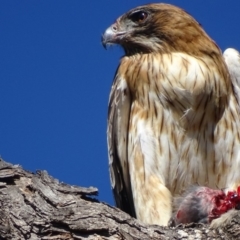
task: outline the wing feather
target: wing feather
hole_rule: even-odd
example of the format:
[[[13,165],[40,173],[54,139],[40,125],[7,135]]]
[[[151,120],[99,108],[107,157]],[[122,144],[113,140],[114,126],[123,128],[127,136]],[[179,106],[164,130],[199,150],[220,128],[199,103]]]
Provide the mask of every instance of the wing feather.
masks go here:
[[[126,81],[119,76],[117,71],[110,94],[108,112],[108,128],[107,130],[109,161],[110,179],[117,207],[130,214],[131,216],[136,217],[135,213],[133,200],[132,195],[130,179],[129,172],[129,167],[127,153],[128,131],[129,119],[131,102],[131,98],[129,90]]]
[[[234,92],[238,102],[238,106],[240,106],[240,55],[238,51],[232,48],[229,48],[225,50],[223,54],[225,61],[229,71],[233,87]]]

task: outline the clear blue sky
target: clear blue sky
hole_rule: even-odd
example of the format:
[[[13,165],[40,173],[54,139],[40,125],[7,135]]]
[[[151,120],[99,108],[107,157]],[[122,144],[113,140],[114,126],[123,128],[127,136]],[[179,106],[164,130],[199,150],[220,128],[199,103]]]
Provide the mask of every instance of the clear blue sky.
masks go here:
[[[2,1],[0,3],[0,137],[0,154],[5,160],[15,164],[19,164],[29,171],[46,170],[53,176],[61,181],[71,184],[85,186],[96,186],[99,190],[99,199],[113,204],[109,181],[106,136],[106,126],[108,97],[114,73],[123,52],[119,47],[112,48],[107,51],[101,46],[101,35],[108,26],[119,16],[131,8],[151,1],[131,0],[114,1],[110,0],[93,0],[85,1],[81,0],[21,1]],[[230,46],[240,50],[240,0],[201,1],[177,0],[164,2],[174,4],[185,9],[199,21],[207,32],[218,44],[223,50]]]

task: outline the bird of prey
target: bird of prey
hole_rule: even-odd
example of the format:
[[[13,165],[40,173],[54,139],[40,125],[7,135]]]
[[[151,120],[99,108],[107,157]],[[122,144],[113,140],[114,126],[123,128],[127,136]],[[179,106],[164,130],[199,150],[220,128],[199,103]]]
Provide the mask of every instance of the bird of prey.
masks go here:
[[[193,184],[216,189],[236,190],[240,184],[240,117],[238,92],[239,72],[232,51],[225,53],[225,62],[221,51],[214,41],[210,38],[197,21],[182,9],[169,4],[150,4],[134,8],[117,19],[105,32],[102,36],[102,42],[105,47],[110,44],[119,44],[125,52],[116,71],[110,95],[108,114],[108,128],[107,132],[110,174],[112,187],[117,207],[148,224],[167,225],[172,213],[172,199]]]

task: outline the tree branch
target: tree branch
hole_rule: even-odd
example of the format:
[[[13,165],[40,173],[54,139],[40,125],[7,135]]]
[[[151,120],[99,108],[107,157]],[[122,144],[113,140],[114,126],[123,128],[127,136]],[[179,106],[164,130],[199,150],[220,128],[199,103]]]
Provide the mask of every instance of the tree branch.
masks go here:
[[[157,226],[148,226],[131,217],[122,211],[103,202],[99,202],[96,198],[98,192],[97,188],[92,187],[88,188],[72,186],[62,183],[48,175],[47,171],[38,171],[34,174],[24,170],[20,166],[7,163],[0,159],[0,239],[50,239],[128,239],[132,240],[141,239],[224,239],[240,239],[240,229],[239,231],[240,216],[239,211],[235,211],[230,220],[226,221],[221,228],[210,229],[208,225],[195,224],[191,224],[174,228],[169,228]]]

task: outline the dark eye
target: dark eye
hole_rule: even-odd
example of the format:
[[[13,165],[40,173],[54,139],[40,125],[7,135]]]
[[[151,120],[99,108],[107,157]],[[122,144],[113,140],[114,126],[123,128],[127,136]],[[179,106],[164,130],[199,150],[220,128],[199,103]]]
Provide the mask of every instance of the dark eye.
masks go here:
[[[130,19],[134,22],[139,23],[143,23],[146,19],[148,15],[146,12],[142,11],[137,11],[139,12],[135,12],[130,15]]]

